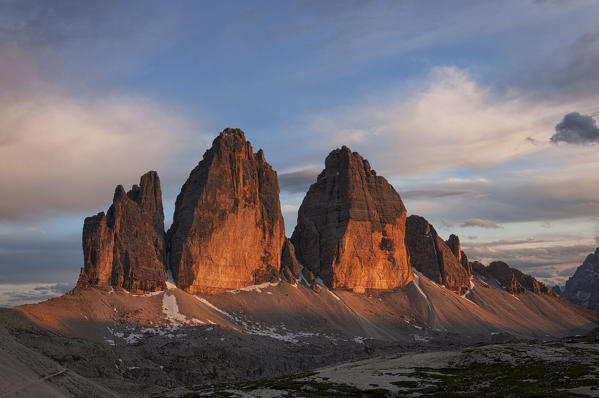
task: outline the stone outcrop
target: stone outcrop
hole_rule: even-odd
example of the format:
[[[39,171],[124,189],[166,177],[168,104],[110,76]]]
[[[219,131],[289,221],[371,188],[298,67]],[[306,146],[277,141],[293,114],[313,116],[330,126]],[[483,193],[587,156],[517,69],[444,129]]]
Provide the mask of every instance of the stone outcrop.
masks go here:
[[[310,188],[299,209],[297,223],[291,239],[295,247],[297,257],[304,268],[323,280],[328,287],[335,289],[350,289],[356,292],[364,292],[368,289],[391,289],[406,285],[413,277],[407,258],[405,243],[405,228],[406,210],[400,196],[384,178],[376,175],[367,161],[357,153],[344,146],[331,152],[325,160],[325,167]]]
[[[246,141],[243,131],[236,129],[226,129],[214,140],[211,148],[205,152],[203,159],[192,171],[176,200],[173,223],[168,233],[169,251],[169,263],[177,286],[191,293],[204,292],[217,292],[277,280],[280,271],[281,251],[284,241],[284,224],[280,206],[277,174],[266,161],[262,150],[254,153],[250,142]]]
[[[599,247],[595,252],[587,256],[582,265],[578,267],[573,276],[567,281],[562,293],[562,297],[577,304],[599,311]]]
[[[420,216],[412,215],[406,220],[406,241],[411,267],[436,283],[444,285],[449,289],[460,295],[465,293],[470,287],[471,268],[466,257],[461,250],[459,239],[456,235],[451,235],[447,242],[440,238],[433,226],[429,224],[427,220]]]
[[[300,265],[296,257],[295,248],[290,240],[285,239],[282,250],[281,257],[281,276],[291,284],[295,284],[299,276],[301,269]]]
[[[500,261],[490,262],[488,267],[485,270],[487,277],[492,277],[506,290],[512,294],[531,292],[538,294],[556,295],[548,287],[531,276],[523,273],[517,269],[510,266],[504,262]]]
[[[137,293],[149,292],[164,289],[166,280],[165,263],[165,251],[164,220],[162,204],[160,182],[156,172],[152,171],[142,175],[139,186],[135,184],[127,194],[121,185],[116,187],[112,204],[106,214],[102,212],[96,215],[85,219],[82,238],[84,257],[84,266],[81,270],[78,286],[118,287]]]

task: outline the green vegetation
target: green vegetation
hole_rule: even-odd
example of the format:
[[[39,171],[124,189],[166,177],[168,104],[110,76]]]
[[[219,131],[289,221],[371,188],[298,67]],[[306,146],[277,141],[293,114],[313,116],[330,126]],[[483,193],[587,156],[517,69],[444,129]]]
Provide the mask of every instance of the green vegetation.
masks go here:
[[[419,378],[421,382],[407,381],[400,381],[391,383],[397,386],[405,393],[418,393],[425,397],[439,396],[446,397],[503,397],[507,396],[522,397],[548,397],[585,396],[566,391],[581,387],[588,387],[592,389],[599,389],[599,374],[594,366],[568,362],[529,361],[515,366],[504,363],[495,363],[487,364],[475,363],[462,367],[438,369],[419,368],[409,376]]]

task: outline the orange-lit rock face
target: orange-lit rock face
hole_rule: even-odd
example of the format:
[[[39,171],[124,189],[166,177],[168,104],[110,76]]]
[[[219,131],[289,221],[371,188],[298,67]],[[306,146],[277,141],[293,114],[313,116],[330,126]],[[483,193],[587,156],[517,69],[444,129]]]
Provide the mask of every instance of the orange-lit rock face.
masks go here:
[[[406,227],[406,240],[411,266],[433,281],[443,285],[460,295],[465,293],[469,289],[471,272],[467,259],[461,250],[458,237],[453,234],[446,243],[439,237],[433,227],[422,217],[414,215],[407,218]]]
[[[298,213],[298,222],[291,239],[295,246],[297,256],[302,265],[321,278],[327,286],[336,289],[350,289],[360,293],[368,289],[391,289],[405,285],[413,279],[404,243],[406,210],[399,195],[387,181],[371,170],[369,163],[358,154],[350,151],[346,146],[331,152],[326,159],[324,169],[305,197]]]
[[[177,285],[191,293],[202,292],[215,292],[242,287],[277,279],[280,268],[281,250],[284,240],[284,225],[280,207],[277,174],[266,161],[261,150],[254,154],[250,143],[246,141],[243,131],[236,129],[226,129],[215,139],[211,148],[204,154],[204,158],[191,173],[177,198],[173,223],[168,233],[170,248],[170,264]]]
[[[78,285],[107,286],[122,287],[132,292],[141,293],[164,289],[166,280],[165,263],[165,244],[160,183],[156,172],[150,172],[141,177],[140,186],[134,186],[127,194],[121,185],[116,188],[112,205],[106,214],[102,213],[85,219],[83,230],[84,267],[80,276]]]

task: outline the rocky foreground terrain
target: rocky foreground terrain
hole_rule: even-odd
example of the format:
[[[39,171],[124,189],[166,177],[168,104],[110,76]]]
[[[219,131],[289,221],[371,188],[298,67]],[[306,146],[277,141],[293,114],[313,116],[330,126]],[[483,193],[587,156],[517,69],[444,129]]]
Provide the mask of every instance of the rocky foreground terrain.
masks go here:
[[[332,291],[324,286],[317,292],[306,284],[268,283],[216,294],[191,295],[169,283],[166,291],[137,295],[121,290],[81,289],[59,298],[2,312],[0,333],[3,356],[2,390],[26,396],[176,396],[210,392],[203,387],[223,383],[242,390],[255,387],[238,387],[239,382],[264,382],[278,377],[298,374],[361,359],[371,359],[366,364],[384,363],[394,358],[426,352],[447,351],[460,351],[473,345],[502,343],[508,353],[515,344],[536,352],[537,344],[579,334],[590,334],[597,325],[597,314],[555,297],[530,293],[510,294],[493,281],[473,278],[473,287],[462,297],[421,275],[404,288],[368,295],[345,291]],[[327,381],[312,377],[305,382],[292,377],[294,385],[301,382],[309,387],[298,396],[314,396],[309,388],[321,388]],[[398,377],[383,384],[374,369],[371,382],[392,393],[397,390],[388,386],[392,382],[416,380]],[[333,383],[363,390],[370,377],[365,370],[363,381],[359,385],[342,378]],[[436,368],[440,362],[431,359],[431,363],[417,368]],[[426,384],[408,384],[416,388],[425,388]],[[417,369],[421,378],[427,376]]]
[[[589,336],[563,339],[548,342],[492,344],[460,349],[432,351],[423,348],[419,351],[408,351],[335,365],[304,373],[256,382],[232,383],[178,389],[167,394],[157,393],[155,397],[172,396],[194,397],[217,396],[242,397],[282,397],[347,396],[380,397],[396,396],[417,397],[459,396],[466,397],[478,396],[483,397],[503,396],[526,397],[560,397],[599,396],[599,335],[595,333]]]
[[[260,149],[256,154],[240,129],[226,129],[218,136],[185,183],[177,199],[172,227],[165,232],[160,181],[156,172],[148,172],[127,192],[119,184],[109,209],[85,220],[83,230],[84,263],[76,289],[59,298],[0,312],[0,396],[71,396],[104,397],[237,395],[350,396],[422,395],[443,393],[535,395],[528,385],[542,386],[541,396],[596,392],[596,342],[562,340],[569,336],[590,334],[598,327],[599,314],[562,299],[540,282],[500,261],[486,265],[468,260],[455,234],[444,240],[423,216],[409,215],[398,193],[363,157],[346,147],[332,151],[325,161],[325,167],[305,197],[298,214],[298,223],[290,239],[286,238],[280,206],[277,176]],[[574,352],[586,353],[586,359],[575,360]]]

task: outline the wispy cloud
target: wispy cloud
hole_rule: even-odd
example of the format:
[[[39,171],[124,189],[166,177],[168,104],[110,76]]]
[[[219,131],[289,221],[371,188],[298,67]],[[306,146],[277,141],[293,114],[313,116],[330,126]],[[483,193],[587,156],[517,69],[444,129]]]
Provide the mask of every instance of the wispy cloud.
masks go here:
[[[4,190],[0,208],[0,220],[16,220],[53,210],[76,211],[87,209],[104,210],[117,183],[136,183],[140,175],[149,170],[159,169],[182,148],[182,139],[189,130],[185,123],[156,104],[139,98],[107,98],[97,100],[66,98],[38,92],[38,97],[15,102],[4,99],[0,108],[0,136],[3,143],[0,147],[0,180],[8,189]]]
[[[316,178],[320,172],[320,170],[314,169],[308,169],[299,171],[280,174],[278,177],[281,190],[284,190],[293,193],[306,193],[308,189],[312,183],[316,182]]]
[[[501,226],[494,222],[490,220],[481,219],[477,218],[472,218],[465,220],[461,225],[461,227],[478,227],[488,229],[498,229],[502,228]]]

